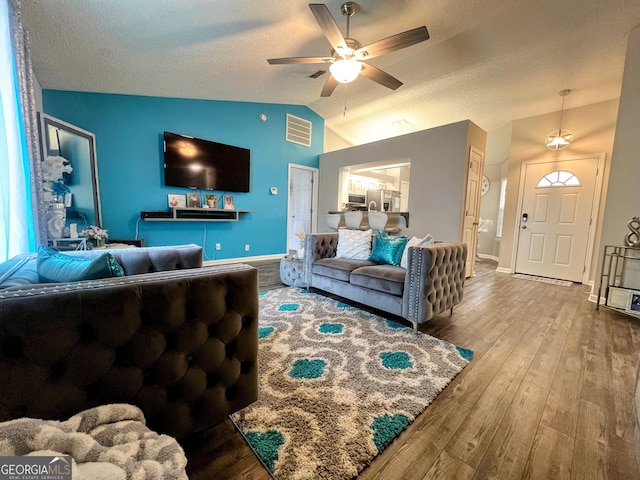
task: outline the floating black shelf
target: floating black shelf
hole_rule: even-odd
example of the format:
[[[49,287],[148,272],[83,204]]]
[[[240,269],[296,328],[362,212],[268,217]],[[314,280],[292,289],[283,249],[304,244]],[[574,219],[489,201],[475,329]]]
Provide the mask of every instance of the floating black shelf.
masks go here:
[[[178,221],[195,221],[199,222],[206,221],[238,221],[241,214],[254,212],[254,210],[237,210],[201,208],[172,208],[168,211],[159,211],[155,212],[145,211],[141,211],[141,218],[145,221],[160,222],[165,221],[169,221],[173,222]]]

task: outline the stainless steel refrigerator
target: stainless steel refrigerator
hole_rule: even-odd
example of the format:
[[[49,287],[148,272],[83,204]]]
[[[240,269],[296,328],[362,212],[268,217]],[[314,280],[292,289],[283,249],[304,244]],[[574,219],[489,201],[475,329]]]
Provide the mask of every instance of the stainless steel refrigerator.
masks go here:
[[[401,195],[400,191],[380,189],[382,190],[367,190],[366,202],[368,210],[390,212],[400,211],[401,199]]]

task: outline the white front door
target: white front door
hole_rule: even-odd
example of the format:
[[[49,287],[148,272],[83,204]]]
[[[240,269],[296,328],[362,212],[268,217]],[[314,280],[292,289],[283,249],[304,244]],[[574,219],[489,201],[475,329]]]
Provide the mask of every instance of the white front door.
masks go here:
[[[587,254],[598,170],[599,157],[595,157],[525,164],[524,184],[515,272],[579,282],[582,282],[587,260]]]
[[[465,201],[465,213],[463,227],[463,235],[462,242],[467,244],[467,255],[465,276],[469,277],[474,274],[478,234],[478,230],[481,188],[480,190],[480,181],[482,177],[484,164],[484,153],[471,146],[469,155],[467,185]]]
[[[298,167],[291,165],[289,173],[289,205],[288,228],[288,250],[299,250],[302,246],[296,232],[302,231],[309,233],[311,230],[313,209],[314,181],[314,170],[302,167]]]

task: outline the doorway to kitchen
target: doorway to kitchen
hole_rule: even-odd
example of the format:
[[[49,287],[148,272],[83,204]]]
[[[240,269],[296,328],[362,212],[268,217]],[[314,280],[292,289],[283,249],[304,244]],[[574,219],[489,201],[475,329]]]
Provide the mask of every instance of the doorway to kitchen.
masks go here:
[[[365,210],[369,209],[388,212],[408,211],[410,160],[391,160],[386,162],[375,162],[345,166],[340,169],[340,183],[341,187],[339,192],[338,209],[355,210]],[[378,196],[375,192],[381,192]]]

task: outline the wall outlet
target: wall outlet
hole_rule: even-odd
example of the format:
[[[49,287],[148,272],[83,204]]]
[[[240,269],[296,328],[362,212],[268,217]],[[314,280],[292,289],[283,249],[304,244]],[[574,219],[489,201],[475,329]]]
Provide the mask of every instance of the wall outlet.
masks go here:
[[[221,251],[221,245],[220,243],[216,243],[215,248],[215,249],[219,251],[220,249]]]
[[[249,244],[245,244],[245,251],[249,251],[250,250],[250,246]]]

